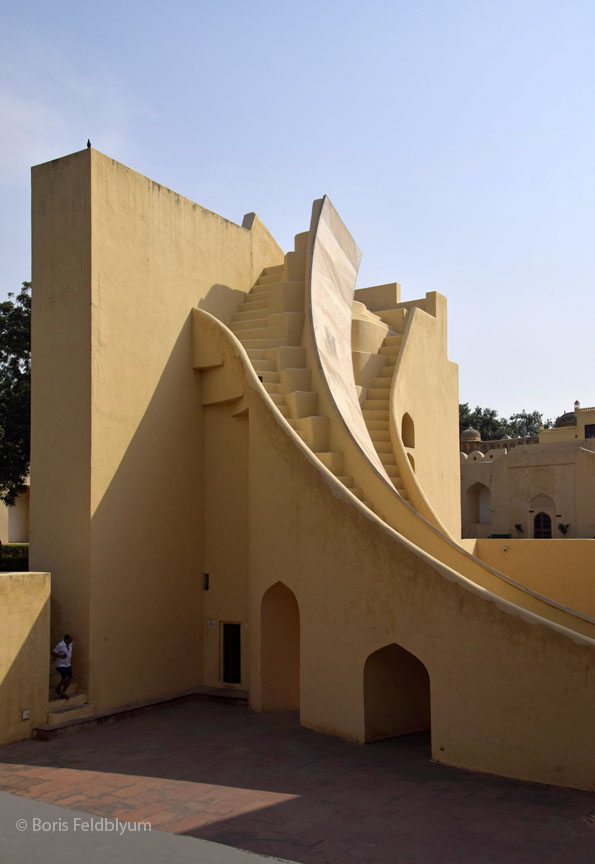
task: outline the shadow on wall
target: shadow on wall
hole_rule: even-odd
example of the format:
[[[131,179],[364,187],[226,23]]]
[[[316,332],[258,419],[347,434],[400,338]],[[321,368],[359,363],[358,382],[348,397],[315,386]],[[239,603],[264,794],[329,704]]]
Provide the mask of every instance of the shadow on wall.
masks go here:
[[[92,604],[90,612],[90,697],[99,710],[191,688],[202,683],[202,595],[199,575],[201,568],[201,486],[202,460],[200,382],[192,367],[191,318],[189,313],[162,370],[152,396],[91,518],[91,586]],[[111,455],[112,428],[107,417],[95,433],[99,458]],[[133,376],[144,372],[129,367],[128,380],[121,385],[133,387]],[[123,422],[124,416],[115,416],[114,425]],[[67,626],[76,631],[76,621]]]
[[[214,284],[209,290],[208,294],[198,302],[198,308],[202,309],[211,314],[222,322],[228,324],[246,295],[244,292],[237,290],[221,284]]]
[[[45,589],[41,586],[41,594],[30,599],[26,596],[11,596],[12,592],[9,587],[8,603],[0,612],[2,637],[7,640],[4,656],[8,659],[8,669],[0,668],[0,744],[29,738],[34,726],[46,721],[49,689],[48,662],[50,647],[49,629],[50,615],[49,586],[50,575],[45,573]],[[19,574],[19,583],[14,587],[17,592],[27,576],[37,577],[41,574]],[[23,721],[24,710],[29,710],[29,719]],[[0,577],[10,581],[10,573]]]

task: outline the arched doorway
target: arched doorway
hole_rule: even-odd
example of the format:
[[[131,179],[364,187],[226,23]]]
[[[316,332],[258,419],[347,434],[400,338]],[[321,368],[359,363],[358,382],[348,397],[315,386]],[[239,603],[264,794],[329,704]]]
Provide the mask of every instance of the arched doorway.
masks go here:
[[[552,526],[551,517],[546,513],[542,511],[535,515],[534,520],[534,539],[551,539],[552,535]]]
[[[476,482],[467,490],[466,497],[468,522],[478,524],[491,524],[491,497],[489,488],[484,484],[480,482]]]
[[[364,666],[364,697],[365,741],[369,742],[427,730],[430,726],[430,684],[428,672],[422,662],[412,654],[396,644],[392,643],[372,653],[367,659]]]
[[[293,592],[282,583],[277,581],[263,596],[261,608],[261,705],[263,711],[290,710],[298,708],[300,703],[300,621],[298,604]]]

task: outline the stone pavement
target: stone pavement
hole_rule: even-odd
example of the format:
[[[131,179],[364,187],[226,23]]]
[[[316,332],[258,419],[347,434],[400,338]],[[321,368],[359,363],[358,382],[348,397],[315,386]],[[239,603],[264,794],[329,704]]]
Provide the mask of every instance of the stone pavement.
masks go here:
[[[258,715],[245,708],[189,701],[49,742],[29,740],[0,748],[0,789],[21,796],[124,821],[150,820],[152,827],[306,864],[574,864],[595,864],[595,797],[589,793],[513,781],[450,768],[430,762],[428,736],[415,735],[365,746],[345,742],[301,728],[294,713]]]
[[[85,813],[0,792],[0,836],[2,840],[2,860],[15,864],[29,864],[37,862],[83,861],[87,864],[103,864],[107,859],[112,864],[203,864],[272,864],[273,859],[235,849],[208,841],[176,835],[152,829],[145,823],[122,823],[102,817],[95,817]]]

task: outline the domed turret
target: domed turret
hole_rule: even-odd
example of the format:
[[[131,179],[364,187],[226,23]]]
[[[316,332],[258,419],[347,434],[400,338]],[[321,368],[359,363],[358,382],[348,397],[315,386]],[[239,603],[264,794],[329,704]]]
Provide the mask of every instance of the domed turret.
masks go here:
[[[555,422],[554,427],[557,428],[575,426],[577,425],[577,421],[576,416],[574,412],[568,412],[558,417]]]
[[[479,431],[470,426],[461,433],[461,441],[468,442],[481,441],[481,435]]]

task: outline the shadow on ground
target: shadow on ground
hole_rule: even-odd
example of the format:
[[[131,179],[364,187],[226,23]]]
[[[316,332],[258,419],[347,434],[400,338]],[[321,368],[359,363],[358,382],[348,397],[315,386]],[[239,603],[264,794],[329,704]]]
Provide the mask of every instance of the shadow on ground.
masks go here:
[[[132,820],[149,819],[155,827],[308,864],[422,864],[545,864],[595,864],[595,824],[589,819],[595,803],[589,793],[513,781],[449,768],[430,761],[429,735],[420,734],[362,746],[300,728],[296,713],[258,715],[245,708],[189,701],[50,742],[27,741],[0,748],[0,789],[97,814]]]

